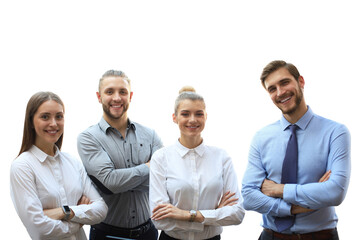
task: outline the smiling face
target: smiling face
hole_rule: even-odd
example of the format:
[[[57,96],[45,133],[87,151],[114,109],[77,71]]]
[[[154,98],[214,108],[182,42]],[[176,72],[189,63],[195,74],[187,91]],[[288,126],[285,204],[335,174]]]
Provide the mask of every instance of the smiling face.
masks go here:
[[[272,73],[265,79],[264,84],[265,88],[268,92],[274,104],[281,110],[284,115],[290,122],[294,123],[306,112],[307,108],[303,95],[303,90],[305,83],[303,77],[299,77],[298,81],[292,76],[286,68],[280,68]]]
[[[110,76],[104,78],[101,83],[100,87],[99,92],[97,92],[98,101],[102,104],[103,108],[104,116],[105,120],[109,122],[109,123],[123,118],[127,119],[127,111],[129,107],[133,93],[131,92],[129,83],[122,77],[118,76]]]
[[[64,110],[62,105],[57,102],[53,100],[48,100],[41,104],[35,114],[33,118],[33,123],[36,135],[35,141],[35,145],[43,151],[50,155],[53,155],[54,147],[55,144],[59,139],[63,133],[64,129]]]
[[[207,115],[205,108],[205,103],[199,100],[195,100],[185,99],[180,102],[178,109],[177,114],[173,114],[173,121],[178,124],[180,131],[181,135],[180,140],[189,140],[197,142],[198,144],[202,141],[201,137],[201,133],[205,126]]]

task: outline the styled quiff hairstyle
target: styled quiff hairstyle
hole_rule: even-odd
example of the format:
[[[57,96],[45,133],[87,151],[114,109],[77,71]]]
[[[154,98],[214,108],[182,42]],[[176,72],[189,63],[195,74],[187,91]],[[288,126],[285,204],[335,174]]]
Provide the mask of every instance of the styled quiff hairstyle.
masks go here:
[[[189,86],[183,86],[179,91],[179,96],[176,98],[175,103],[174,112],[175,116],[177,116],[178,110],[180,103],[184,100],[190,100],[194,101],[198,100],[204,103],[204,107],[205,106],[205,102],[203,97],[201,95],[197,94],[195,89],[193,87]]]
[[[260,78],[263,86],[265,89],[265,81],[268,76],[272,73],[276,71],[281,68],[283,68],[287,69],[292,76],[298,81],[300,74],[298,70],[293,64],[285,62],[286,61],[280,60],[276,60],[271,62],[263,69],[263,70]]]
[[[43,103],[47,101],[52,100],[56,102],[62,106],[65,112],[65,110],[64,105],[62,101],[59,96],[54,93],[50,92],[38,92],[33,95],[29,100],[27,105],[24,124],[22,144],[20,150],[19,155],[26,151],[27,151],[35,144],[36,136],[36,135],[33,118],[38,109]],[[63,133],[55,144],[60,149],[61,149],[63,138]]]
[[[121,77],[128,82],[128,83],[131,88],[131,82],[130,80],[124,72],[119,70],[109,70],[105,72],[102,76],[99,81],[99,93],[100,91],[101,84],[104,79],[104,78],[109,77]]]

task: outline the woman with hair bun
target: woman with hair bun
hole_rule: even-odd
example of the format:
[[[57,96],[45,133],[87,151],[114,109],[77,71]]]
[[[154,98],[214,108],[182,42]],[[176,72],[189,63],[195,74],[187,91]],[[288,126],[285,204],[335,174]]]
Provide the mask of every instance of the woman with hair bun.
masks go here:
[[[62,145],[64,128],[64,105],[59,96],[51,92],[38,92],[31,97],[27,105],[25,117],[23,139],[19,155],[12,163],[10,173],[10,188],[12,201],[20,218],[32,239],[61,239],[86,240],[87,238],[82,228],[83,224],[93,224],[101,222],[106,216],[108,210],[107,206],[92,184],[86,173],[82,163],[71,156],[60,151]]]
[[[196,93],[193,87],[182,87],[175,102],[175,109],[173,115],[173,121],[178,125],[180,132],[180,137],[175,144],[161,149],[153,154],[150,164],[150,207],[153,221],[158,230],[162,230],[159,240],[178,239],[196,240],[201,239],[208,239],[215,240],[219,239],[223,226],[240,224],[244,217],[245,212],[242,205],[243,201],[239,191],[237,177],[231,159],[227,153],[222,149],[204,144],[201,134],[205,126],[207,118],[205,103],[203,97]]]

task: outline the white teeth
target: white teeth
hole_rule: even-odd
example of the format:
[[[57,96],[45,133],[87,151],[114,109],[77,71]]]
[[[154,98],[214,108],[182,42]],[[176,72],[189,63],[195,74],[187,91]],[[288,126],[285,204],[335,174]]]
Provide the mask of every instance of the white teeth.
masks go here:
[[[58,131],[48,131],[48,133],[53,134],[54,134]]]
[[[282,103],[283,103],[289,100],[291,97],[289,97],[285,99],[280,101]]]

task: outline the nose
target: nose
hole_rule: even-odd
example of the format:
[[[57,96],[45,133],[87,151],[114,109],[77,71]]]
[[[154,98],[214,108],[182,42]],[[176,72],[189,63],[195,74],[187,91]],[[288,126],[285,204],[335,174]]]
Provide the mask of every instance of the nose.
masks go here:
[[[113,97],[113,101],[120,101],[121,100],[120,95],[119,93],[114,93]]]
[[[192,114],[191,113],[189,121],[191,122],[195,122],[196,120],[195,116],[196,115]]]
[[[50,126],[56,126],[57,124],[56,119],[55,118],[51,118],[50,121]]]
[[[278,87],[277,90],[277,95],[278,97],[283,95],[285,93],[285,89],[281,88],[283,87]]]

